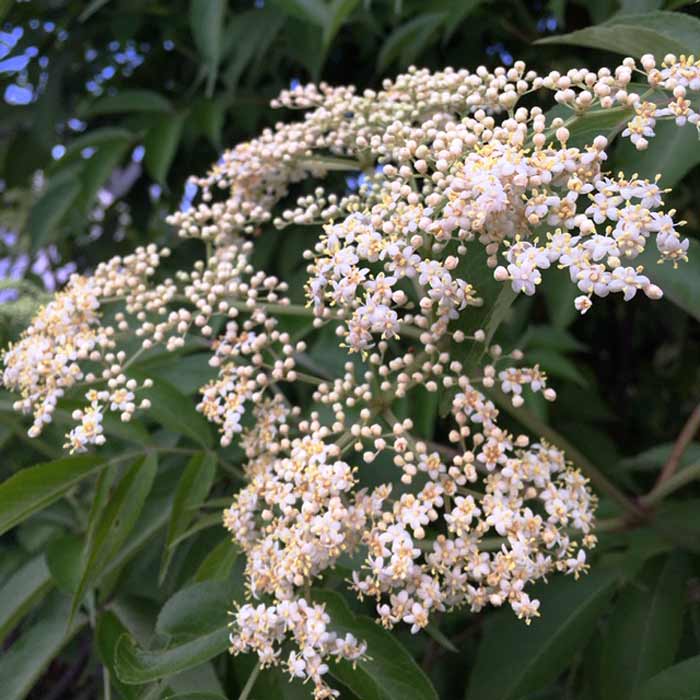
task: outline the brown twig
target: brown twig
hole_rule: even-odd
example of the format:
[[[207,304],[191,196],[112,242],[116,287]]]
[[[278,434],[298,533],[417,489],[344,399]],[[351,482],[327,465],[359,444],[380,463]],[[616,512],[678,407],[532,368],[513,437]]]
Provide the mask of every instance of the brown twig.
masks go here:
[[[663,466],[654,486],[652,492],[656,491],[659,486],[674,474],[686,449],[697,433],[700,428],[700,404],[698,404],[687,420],[683,428],[678,436],[667,461]]]

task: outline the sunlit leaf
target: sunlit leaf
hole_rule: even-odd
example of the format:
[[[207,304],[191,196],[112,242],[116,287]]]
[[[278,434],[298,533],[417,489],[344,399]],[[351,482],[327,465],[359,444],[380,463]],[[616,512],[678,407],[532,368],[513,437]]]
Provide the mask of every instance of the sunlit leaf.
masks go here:
[[[117,643],[115,659],[115,672],[121,681],[128,684],[144,684],[197,666],[226,651],[229,645],[229,629],[225,621],[220,629],[182,644],[164,649],[143,649],[128,635],[123,635]]]
[[[84,596],[114,557],[118,554],[137,521],[154,481],[157,469],[156,456],[151,454],[135,462],[124,475],[102,511],[93,513],[94,521],[90,523],[90,531],[87,548],[84,554],[80,582],[73,598],[73,610],[77,609]]]
[[[193,402],[182,394],[171,384],[159,378],[154,383],[152,387],[143,390],[143,394],[151,400],[151,406],[149,414],[169,430],[179,435],[186,436],[205,447],[210,447],[212,443],[212,434],[208,423],[201,413],[197,412]],[[132,370],[130,374],[141,381],[148,375],[144,373],[137,372]]]
[[[0,485],[0,535],[38,511],[56,501],[80,481],[104,466],[104,460],[92,455],[76,455],[50,462],[39,464],[19,471]]]
[[[636,57],[648,52],[661,57],[668,53],[680,54],[695,52],[700,44],[700,20],[687,14],[660,11],[635,14],[621,13],[604,23],[578,30],[571,33],[542,38],[535,42],[539,44],[566,44],[601,49]]]
[[[51,574],[47,565],[45,555],[42,553],[22,565],[17,571],[13,573],[0,589],[0,640],[3,640],[16,623],[51,589],[52,583]]]
[[[242,581],[220,579],[195,583],[179,590],[165,604],[159,613],[156,625],[156,631],[161,634],[180,639],[189,639],[203,636],[217,630],[229,621],[229,612],[233,609],[234,599],[242,600],[244,595]]]
[[[224,27],[224,18],[226,10],[226,0],[190,0],[190,24],[195,43],[207,67],[207,96],[211,97],[217,77],[222,47],[222,38]]]

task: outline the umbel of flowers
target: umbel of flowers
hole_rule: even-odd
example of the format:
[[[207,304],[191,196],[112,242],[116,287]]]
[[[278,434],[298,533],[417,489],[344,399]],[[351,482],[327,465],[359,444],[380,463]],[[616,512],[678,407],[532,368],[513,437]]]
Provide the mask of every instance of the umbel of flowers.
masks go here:
[[[658,68],[652,56],[595,72],[583,68],[540,75],[517,61],[512,68],[430,71],[413,69],[375,90],[310,85],[283,92],[272,105],[303,112],[302,119],[280,124],[225,153],[205,178],[194,178],[201,194],[198,204],[167,219],[183,236],[207,242],[207,258],[165,280],[157,271],[168,250],[150,246],[102,264],[90,276],[75,276],[4,355],[4,384],[21,395],[14,408],[35,417],[29,435],[39,435],[63,397],[83,392],[87,405],[76,413],[65,447],[76,453],[104,443],[103,416],[111,410],[127,421],[149,405],[130,369],[143,353],[157,346],[176,351],[193,335],[209,348],[217,377],[201,388],[198,410],[219,428],[223,447],[237,440],[244,451],[247,482],[224,513],[224,524],[246,556],[247,603],[233,613],[231,652],[256,652],[264,666],[283,664],[292,676],[312,681],[316,699],[337,695],[324,678],[333,659],[363,659],[364,641],[334,633],[332,620],[310,592],[312,584],[340,561],[353,569],[347,584],[360,598],[374,601],[378,621],[388,628],[403,622],[418,633],[436,612],[508,604],[525,622],[538,615],[539,602],[527,593],[532,583],[559,571],[576,577],[587,568],[586,550],[594,545],[594,498],[584,477],[555,446],[504,430],[488,391],[496,385],[520,406],[524,387],[555,400],[543,370],[491,343],[492,328],[468,331],[471,307],[491,303],[464,270],[476,260],[516,293],[534,294],[547,267],[565,268],[579,292],[575,307],[584,314],[595,299],[609,295],[662,297],[637,260],[648,244],[657,246],[660,261],[682,262],[689,246],[658,182],[606,170],[607,139],[601,133],[584,146],[571,146],[572,130],[587,111],[616,109],[627,123],[622,135],[644,150],[659,119],[698,123],[686,94],[700,88],[700,65],[691,58],[668,55]],[[252,268],[256,233],[268,222],[282,230],[290,224],[312,227],[319,235],[307,252],[307,307],[291,304],[286,282]],[[305,341],[285,333],[281,318],[310,314],[314,328],[330,326],[347,353],[357,353],[338,378],[318,377],[308,372]],[[417,438],[411,418],[396,418],[392,404],[418,385],[442,395],[452,425],[445,445]],[[321,185],[289,206],[297,182],[326,177],[333,170],[362,171],[358,191],[330,192]],[[304,412],[286,399],[285,386],[299,382],[312,383],[316,411]],[[560,115],[552,118],[536,103],[551,92]],[[382,459],[395,473],[379,485],[371,478]],[[125,350],[135,335],[140,346]]]

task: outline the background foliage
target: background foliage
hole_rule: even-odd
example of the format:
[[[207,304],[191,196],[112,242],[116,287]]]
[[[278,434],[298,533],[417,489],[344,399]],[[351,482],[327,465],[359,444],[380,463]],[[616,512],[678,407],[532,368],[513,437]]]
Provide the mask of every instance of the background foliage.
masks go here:
[[[74,270],[89,271],[96,262],[147,241],[173,245],[172,265],[202,254],[194,242],[178,243],[162,218],[194,196],[186,176],[204,172],[223,147],[247,138],[278,118],[267,103],[283,87],[308,79],[371,86],[413,62],[433,68],[505,63],[519,57],[540,71],[612,64],[620,55],[700,51],[700,6],[672,0],[437,0],[427,3],[416,0],[92,0],[1,0],[0,71],[4,100],[0,105],[0,167],[3,188],[0,215],[0,339],[3,345],[14,337],[47,292]],[[336,621],[370,642],[371,661],[354,674],[340,667],[334,672],[346,698],[459,698],[474,700],[642,698],[646,700],[688,699],[700,686],[700,493],[693,483],[700,474],[700,446],[695,440],[700,422],[700,256],[698,207],[700,147],[695,129],[663,124],[644,158],[626,145],[615,146],[610,167],[651,176],[660,171],[692,239],[691,262],[674,273],[665,267],[654,272],[667,293],[661,302],[607,300],[579,321],[570,292],[554,270],[536,298],[520,298],[499,332],[502,344],[521,347],[553,377],[560,400],[512,410],[511,425],[550,437],[589,473],[602,496],[600,546],[590,574],[579,582],[557,578],[541,591],[543,617],[527,627],[508,612],[447,615],[425,635],[386,634],[345,602],[341,569],[320,595]],[[95,455],[64,457],[61,421],[31,442],[6,393],[0,396],[0,642],[0,684],[3,700],[118,697],[130,700],[172,697],[208,700],[225,697],[298,698],[310,694],[274,671],[264,672],[245,690],[254,659],[227,656],[227,610],[242,597],[241,562],[221,527],[219,514],[240,482],[236,448],[214,453],[210,428],[194,410],[193,392],[209,377],[204,355],[190,351],[183,357],[150,356],[139,369],[158,379],[148,422],[107,425],[113,440]],[[262,232],[256,244],[257,265],[293,283],[303,275],[300,256],[308,234],[293,229]],[[344,360],[332,337],[314,335],[309,358],[331,370]],[[443,435],[436,405],[420,400],[411,407],[426,437]],[[572,137],[617,131],[619,123],[584,122]],[[653,489],[665,467],[664,487]],[[70,417],[70,401],[57,414]]]

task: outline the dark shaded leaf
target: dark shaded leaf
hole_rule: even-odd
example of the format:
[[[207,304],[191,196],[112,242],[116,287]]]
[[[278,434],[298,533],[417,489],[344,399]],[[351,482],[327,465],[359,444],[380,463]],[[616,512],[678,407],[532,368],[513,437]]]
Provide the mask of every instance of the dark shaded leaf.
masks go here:
[[[71,595],[77,590],[80,578],[83,541],[74,535],[68,535],[50,543],[47,550],[46,557],[51,576],[60,590]]]
[[[166,545],[163,556],[159,578],[162,583],[175,550],[175,540],[185,532],[195,516],[199,507],[205,501],[213,482],[216,471],[216,460],[211,453],[201,453],[193,456],[190,460],[181,477],[176,490],[167,534]]]
[[[231,541],[229,537],[226,537],[209,553],[199,567],[194,578],[195,581],[202,581],[213,579],[224,578],[228,576],[238,556],[239,552],[237,548]]]
[[[114,114],[136,112],[172,112],[172,106],[169,100],[160,94],[149,90],[134,90],[120,90],[117,94],[104,97],[88,105],[78,112],[82,116],[96,116],[106,114]]]
[[[401,67],[405,67],[416,59],[424,49],[446,19],[446,14],[441,12],[421,14],[395,29],[385,41],[379,53],[377,61],[377,70],[381,73],[397,61]]]
[[[70,615],[70,601],[56,591],[45,602],[34,624],[26,629],[10,648],[0,656],[0,686],[3,700],[20,700],[25,697],[52,660],[86,623],[86,618],[79,616],[68,628],[68,622]]]
[[[342,635],[350,633],[367,643],[367,659],[358,662],[355,669],[347,662],[332,663],[329,671],[363,700],[437,700],[437,694],[430,681],[411,656],[398,640],[368,617],[356,616],[350,609],[341,595],[332,591],[322,590],[312,592],[314,600],[324,605],[331,619],[330,629]]]
[[[697,240],[691,239],[688,251],[688,262],[680,262],[675,270],[671,263],[658,264],[659,255],[653,244],[648,245],[646,250],[635,260],[635,264],[643,264],[645,268],[645,274],[664,291],[665,297],[670,300],[696,319],[700,321],[700,244]]]
[[[700,696],[700,656],[694,656],[659,673],[644,684],[637,695],[635,700],[698,700]]]
[[[673,663],[680,641],[683,623],[684,591],[688,569],[688,561],[686,555],[678,553],[660,561],[653,561],[638,579],[624,589],[609,621],[602,652],[601,689],[602,696],[624,700],[635,698],[640,686],[651,677]]]
[[[145,137],[145,152],[144,163],[147,171],[152,178],[161,184],[165,184],[168,173],[179,144],[185,118],[185,114],[176,114],[163,117],[160,122],[149,129]]]
[[[127,630],[115,613],[109,610],[101,613],[96,623],[95,633],[96,649],[102,662],[110,673],[110,681],[124,700],[136,700],[140,697],[142,689],[124,684],[116,677],[114,666],[116,646],[119,639]]]
[[[570,662],[573,655],[584,647],[613,592],[619,573],[599,567],[577,582],[571,577],[559,576],[538,590],[537,596],[541,601],[541,616],[529,626],[516,618],[512,611],[505,610],[493,616],[487,623],[470,679],[467,696],[468,700],[515,700],[542,688],[555,679]]]
[[[29,231],[34,251],[57,238],[59,225],[76,200],[81,190],[81,184],[77,179],[53,184],[49,183],[48,187],[31,210],[29,221]]]
[[[327,16],[324,22],[323,29],[323,45],[326,50],[329,48],[334,38],[345,21],[348,17],[356,8],[359,4],[360,0],[333,0],[328,7]]]

